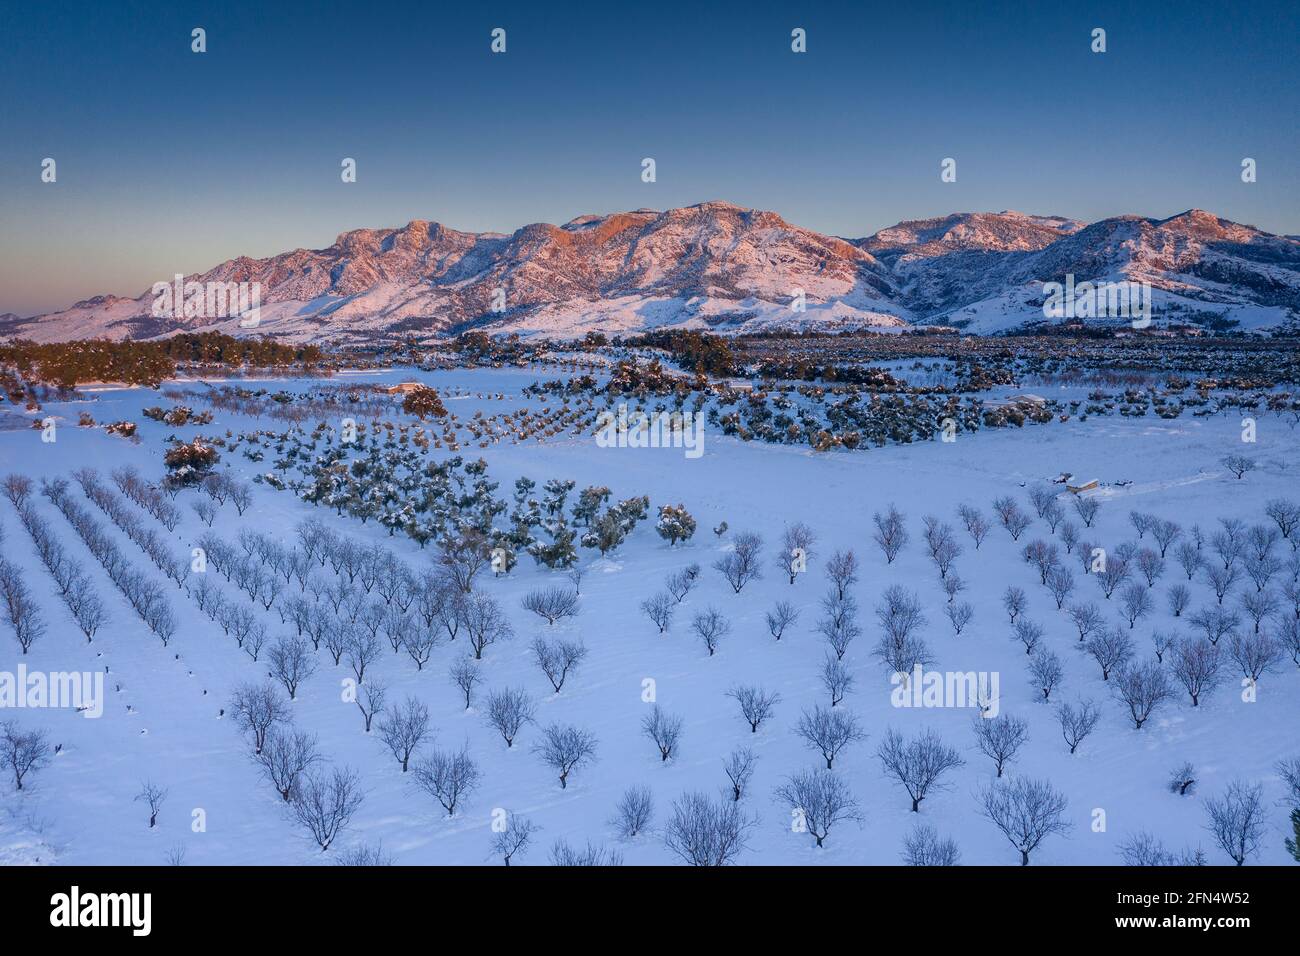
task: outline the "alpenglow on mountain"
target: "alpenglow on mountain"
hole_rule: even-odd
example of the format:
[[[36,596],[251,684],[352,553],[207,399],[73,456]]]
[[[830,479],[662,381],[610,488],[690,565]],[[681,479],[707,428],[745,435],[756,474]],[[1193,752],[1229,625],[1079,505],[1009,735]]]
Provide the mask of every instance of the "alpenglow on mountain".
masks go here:
[[[265,259],[235,258],[186,281],[259,284],[262,304],[256,328],[241,327],[237,318],[156,316],[152,289],[135,298],[97,296],[63,311],[29,318],[0,316],[0,336],[50,341],[92,337],[145,338],[203,329],[338,344],[469,330],[572,337],[594,330],[616,335],[661,327],[689,327],[719,331],[897,329],[915,325],[942,325],[988,334],[1043,321],[1043,283],[1075,280],[1148,282],[1153,290],[1156,324],[1176,323],[1216,329],[1279,329],[1300,326],[1300,240],[1266,233],[1195,209],[1163,220],[1124,215],[1092,223],[1012,212],[964,213],[897,224],[862,240],[828,236],[789,223],[776,213],[710,201],[690,207],[583,216],[562,225],[531,224],[509,235],[460,231],[420,219],[399,228],[351,230],[322,250],[299,249]]]

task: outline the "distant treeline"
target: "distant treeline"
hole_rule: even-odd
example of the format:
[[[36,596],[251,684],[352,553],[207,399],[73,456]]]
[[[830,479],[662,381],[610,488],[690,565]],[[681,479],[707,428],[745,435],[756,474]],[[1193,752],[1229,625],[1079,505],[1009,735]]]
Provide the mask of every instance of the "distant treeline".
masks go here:
[[[735,358],[727,340],[717,335],[690,330],[660,330],[622,340],[624,345],[661,348],[671,353],[678,365],[684,370],[701,374],[724,376],[736,374]]]
[[[123,341],[117,342],[97,339],[44,344],[21,340],[0,347],[0,365],[13,369],[27,382],[71,388],[80,383],[106,381],[155,386],[174,375],[178,364],[197,363],[236,367],[310,366],[322,361],[323,352],[314,345],[293,346],[267,339],[239,339],[220,333],[207,332],[179,335],[163,340],[145,342]]]

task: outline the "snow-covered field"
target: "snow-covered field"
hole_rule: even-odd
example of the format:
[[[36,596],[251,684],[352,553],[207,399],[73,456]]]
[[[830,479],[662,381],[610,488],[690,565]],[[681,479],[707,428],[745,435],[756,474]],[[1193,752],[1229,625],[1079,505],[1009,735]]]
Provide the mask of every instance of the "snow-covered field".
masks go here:
[[[1031,515],[1028,487],[1063,471],[1102,481],[1100,517],[1082,537],[1110,550],[1137,537],[1128,519],[1134,509],[1214,532],[1220,517],[1267,525],[1265,501],[1296,495],[1300,445],[1281,417],[1261,416],[1255,445],[1242,444],[1240,419],[1184,417],[1174,420],[1109,418],[963,435],[956,441],[826,454],[705,434],[704,456],[691,460],[679,449],[599,448],[591,437],[465,448],[466,457],[483,456],[506,498],[519,475],[609,486],[615,499],[649,495],[652,515],[606,560],[584,548],[580,614],[552,628],[519,606],[525,592],[566,579],[524,557],[509,576],[478,581],[510,614],[516,637],[485,650],[481,691],[524,686],[538,703],[538,716],[509,750],[478,707],[469,711],[446,673],[465,647],[444,643],[420,672],[406,655],[385,654],[374,668],[395,702],[413,694],[428,705],[437,736],[423,750],[468,747],[484,777],[452,819],[400,767],[341,691],[347,671],[325,656],[292,705],[296,725],[319,735],[321,753],[361,775],[366,799],[334,849],[323,855],[262,776],[228,710],[231,688],[266,674],[177,588],[167,589],[182,626],[169,648],[150,635],[56,508],[37,492],[33,504],[88,572],[112,619],[89,644],[78,631],[8,501],[0,502],[4,556],[23,567],[49,627],[21,662],[38,671],[108,670],[102,719],[47,708],[0,714],[45,731],[62,750],[21,791],[0,783],[0,863],[159,864],[178,845],[192,864],[319,864],[352,844],[380,845],[400,864],[491,864],[494,810],[526,815],[542,829],[518,863],[545,863],[553,841],[604,843],[631,864],[678,863],[657,832],[681,793],[724,788],[723,760],[737,747],[752,746],[758,758],[745,810],[758,820],[739,862],[770,864],[897,864],[904,837],[919,820],[957,842],[963,863],[1016,865],[1020,856],[980,810],[977,797],[993,778],[993,763],[975,748],[972,708],[895,708],[886,669],[870,653],[880,634],[873,609],[887,586],[900,583],[920,594],[928,620],[921,630],[940,671],[996,672],[1000,710],[1028,721],[1030,737],[1006,773],[1046,779],[1068,798],[1065,833],[1048,837],[1032,856],[1035,864],[1115,864],[1122,840],[1145,829],[1175,850],[1201,846],[1212,863],[1230,863],[1206,829],[1206,802],[1237,780],[1263,784],[1267,826],[1255,863],[1286,863],[1287,816],[1276,761],[1300,755],[1300,672],[1287,655],[1245,702],[1236,665],[1225,659],[1223,684],[1195,709],[1181,689],[1138,731],[1020,549],[1050,532],[1037,520],[1017,543],[997,523],[977,552],[955,512],[969,502],[993,521],[992,499],[1012,494]],[[821,679],[827,644],[816,631],[831,552],[850,547],[862,566],[854,594],[863,631],[844,656],[856,682],[844,703],[870,736],[847,747],[835,761],[859,806],[860,820],[835,825],[822,849],[792,827],[792,809],[773,795],[789,775],[825,763],[793,732],[802,710],[830,703]],[[148,390],[104,390],[88,403],[50,404],[43,413],[60,417],[56,443],[27,428],[0,432],[0,471],[51,479],[88,464],[103,473],[128,462],[156,480],[166,437],[285,426],[221,412],[211,426],[174,428],[141,417],[142,407],[170,403]],[[212,530],[230,541],[245,527],[292,544],[296,523],[313,515],[358,541],[381,543],[417,569],[430,567],[434,551],[259,484],[243,517],[225,505]],[[910,737],[931,728],[965,760],[913,813],[903,788],[883,771],[875,749],[891,727]],[[1025,648],[1013,638],[1000,598],[1009,584],[1021,587],[1066,675],[1047,704],[1028,679]],[[964,551],[954,562],[975,618],[958,637],[942,614],[946,599],[922,539],[922,517],[932,514],[953,525]],[[467,370],[419,374],[433,386],[508,394],[508,401],[449,400],[460,417],[529,403],[518,395],[536,372]],[[1191,582],[1192,608],[1177,620],[1168,611],[1167,589],[1186,579],[1170,551],[1151,614],[1132,629],[1139,659],[1153,658],[1152,631],[1193,635],[1185,615],[1216,602],[1203,572]],[[598,738],[597,762],[574,772],[565,790],[531,748],[551,721],[575,724]],[[533,661],[528,644],[541,633],[582,639],[590,653],[557,697]],[[639,607],[669,574],[695,562],[702,577],[662,636]],[[743,530],[764,537],[763,576],[736,595],[713,565]],[[653,790],[654,832],[620,843],[608,822],[623,791],[636,784]],[[783,527],[800,520],[819,536],[807,572],[788,585],[774,562]],[[679,753],[666,763],[642,731],[648,680],[662,709],[684,720]],[[1053,704],[1081,698],[1097,702],[1102,720],[1073,756],[1064,743]],[[780,692],[776,715],[753,735],[726,690],[749,683]],[[905,514],[911,541],[892,565],[873,542],[872,516],[893,504]],[[690,542],[671,549],[653,530],[659,505],[681,503],[700,526]],[[690,616],[709,607],[719,609],[732,626],[713,657],[689,628]],[[140,444],[74,425],[83,408],[101,422],[127,418],[140,425]],[[1117,623],[1119,594],[1108,600],[1072,555],[1077,601],[1094,601]],[[782,598],[801,608],[800,619],[778,643],[769,636],[763,615]],[[73,493],[141,567],[162,580],[142,552],[72,485]],[[173,547],[185,554],[204,530],[185,493]],[[154,829],[136,796],[147,779],[169,791]],[[1184,760],[1195,765],[1198,783],[1187,797],[1169,792],[1167,777]],[[1257,470],[1236,481],[1219,462],[1234,453],[1257,459]],[[18,646],[0,622],[0,671],[18,667]],[[237,453],[220,463],[248,480],[257,467]],[[286,630],[274,611],[259,612],[273,637]],[[1225,605],[1255,587],[1242,575]],[[725,519],[731,529],[719,539],[710,530]]]

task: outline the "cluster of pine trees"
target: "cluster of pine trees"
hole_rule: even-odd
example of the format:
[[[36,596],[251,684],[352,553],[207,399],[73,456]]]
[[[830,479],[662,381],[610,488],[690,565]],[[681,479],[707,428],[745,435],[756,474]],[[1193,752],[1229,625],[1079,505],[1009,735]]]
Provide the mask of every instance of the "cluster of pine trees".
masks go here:
[[[28,382],[71,388],[85,382],[108,381],[152,387],[173,376],[179,363],[201,363],[234,367],[311,366],[323,361],[323,352],[314,345],[288,345],[265,338],[238,339],[221,333],[207,332],[181,335],[158,341],[112,341],[99,339],[40,344],[22,339],[0,347],[0,366],[11,369]]]

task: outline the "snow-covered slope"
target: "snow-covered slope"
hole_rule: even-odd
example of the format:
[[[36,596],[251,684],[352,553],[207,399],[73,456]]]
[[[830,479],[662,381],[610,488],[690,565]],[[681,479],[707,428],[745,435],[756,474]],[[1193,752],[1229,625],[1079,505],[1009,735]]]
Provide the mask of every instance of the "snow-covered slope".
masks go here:
[[[1242,328],[1278,328],[1300,317],[1300,242],[1193,210],[1162,221],[1127,215],[1094,223],[1017,213],[966,213],[903,223],[853,242],[791,225],[777,214],[716,201],[660,212],[648,209],[525,226],[511,235],[462,232],[419,219],[397,229],[360,229],[343,233],[325,250],[299,249],[266,259],[236,258],[188,280],[206,283],[257,282],[263,301],[260,323],[251,331],[230,318],[155,319],[150,290],[135,298],[96,296],[61,312],[24,319],[0,317],[0,335],[48,341],[93,336],[146,338],[200,328],[322,342],[363,341],[381,335],[453,332],[473,327],[535,335],[574,335],[590,330],[629,332],[668,325],[725,331],[906,326],[914,322],[954,324],[973,332],[995,332],[1042,319],[1043,283],[1066,278],[1147,281],[1155,291],[1156,318]]]
[[[973,332],[994,332],[1042,319],[1043,284],[1064,279],[1145,282],[1152,287],[1156,322],[1199,319],[1246,328],[1279,327],[1295,321],[1300,311],[1300,243],[1194,209],[1162,221],[1127,215],[1087,225],[1067,220],[1023,216],[1017,213],[963,216],[905,224],[875,235],[860,244],[892,266],[909,307],[919,316],[954,323]]]

